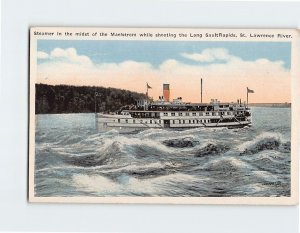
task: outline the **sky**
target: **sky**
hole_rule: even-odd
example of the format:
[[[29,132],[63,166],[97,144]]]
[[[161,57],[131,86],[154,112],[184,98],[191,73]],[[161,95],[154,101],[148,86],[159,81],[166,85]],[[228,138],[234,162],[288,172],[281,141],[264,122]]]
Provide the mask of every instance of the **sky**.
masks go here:
[[[195,102],[200,102],[200,80],[203,79],[203,102],[208,102],[212,99],[217,99],[223,102],[233,102],[240,98],[245,102],[247,87],[256,93],[249,94],[249,103],[278,103],[291,101],[290,69],[291,65],[291,44],[287,42],[234,42],[154,41],[102,41],[74,40],[38,40],[37,55],[37,83],[42,83],[55,85],[59,84],[112,87],[125,89],[138,92],[146,93],[146,82],[153,88],[149,90],[149,95],[155,99],[162,94],[162,83],[170,83],[171,98],[182,97],[184,101]]]

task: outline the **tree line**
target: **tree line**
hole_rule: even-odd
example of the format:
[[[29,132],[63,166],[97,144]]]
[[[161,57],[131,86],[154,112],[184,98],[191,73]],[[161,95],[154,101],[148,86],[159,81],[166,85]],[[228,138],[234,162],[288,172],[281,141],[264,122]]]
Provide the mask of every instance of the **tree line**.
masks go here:
[[[133,92],[127,90],[112,88],[89,86],[56,85],[36,84],[35,112],[36,114],[67,113],[89,113],[97,111],[98,112],[112,112],[117,111],[123,106],[135,104],[138,99],[147,98],[145,94]]]

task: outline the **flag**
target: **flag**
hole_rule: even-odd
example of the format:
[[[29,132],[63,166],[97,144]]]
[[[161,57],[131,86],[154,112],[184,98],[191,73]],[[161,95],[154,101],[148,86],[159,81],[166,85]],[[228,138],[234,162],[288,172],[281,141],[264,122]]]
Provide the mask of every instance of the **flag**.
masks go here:
[[[147,87],[148,89],[152,89],[152,87],[148,85],[148,84],[147,82]]]
[[[254,93],[254,90],[252,90],[247,87],[247,93]]]

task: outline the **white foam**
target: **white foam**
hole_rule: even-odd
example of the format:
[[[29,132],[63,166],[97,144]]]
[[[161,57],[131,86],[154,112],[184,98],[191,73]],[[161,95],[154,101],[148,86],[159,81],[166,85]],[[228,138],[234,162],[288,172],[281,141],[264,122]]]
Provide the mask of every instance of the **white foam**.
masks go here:
[[[265,171],[253,171],[252,174],[253,172],[255,176],[260,177],[258,178],[265,180],[263,181],[274,182],[280,180],[281,180],[278,176],[270,173],[271,172]]]
[[[89,176],[89,175],[78,174],[73,176],[73,181],[75,185],[78,189],[83,189],[87,191],[94,192],[98,192],[105,193],[109,194],[110,193],[116,192],[121,189],[121,186],[118,184],[109,179],[99,175],[93,175]]]
[[[126,148],[134,146],[141,146],[144,148],[148,147],[160,150],[168,153],[173,151],[173,149],[171,148],[169,148],[156,141],[149,139],[134,138],[130,138],[122,136],[118,136],[113,139],[110,139],[110,142],[108,142],[104,143],[112,144],[112,142],[116,142],[120,143],[120,149],[123,150]]]
[[[239,170],[243,170],[248,169],[246,170],[253,169],[253,168],[250,164],[237,158],[233,157],[221,157],[214,159],[206,164],[204,167],[206,168],[215,167],[222,169],[222,166],[226,166],[223,164],[229,164],[233,167]]]
[[[201,179],[190,175],[180,174],[172,174],[149,179],[140,179],[126,176],[120,177],[119,181],[114,181],[110,179],[100,175],[86,175],[78,174],[73,176],[74,185],[77,189],[86,191],[95,192],[99,195],[99,194],[106,195],[126,195],[126,193],[133,193],[151,195],[162,195],[164,191],[169,193],[168,185],[173,184],[180,182],[183,183],[192,182],[197,182],[202,181],[208,179],[206,178]]]

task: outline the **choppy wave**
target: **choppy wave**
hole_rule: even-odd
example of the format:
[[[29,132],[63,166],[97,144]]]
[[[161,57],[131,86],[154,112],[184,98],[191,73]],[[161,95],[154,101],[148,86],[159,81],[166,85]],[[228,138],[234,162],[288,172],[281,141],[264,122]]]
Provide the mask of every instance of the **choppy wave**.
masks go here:
[[[278,133],[269,133],[265,132],[257,136],[253,141],[249,141],[242,144],[238,146],[239,151],[241,152],[240,155],[246,155],[255,154],[261,151],[268,150],[279,150],[286,152],[290,152],[290,142],[284,140],[282,134]]]
[[[230,150],[229,146],[227,145],[218,144],[216,145],[209,143],[209,144],[198,150],[195,155],[196,155],[197,157],[208,156],[216,155],[224,153]]]
[[[174,138],[176,139],[168,139],[163,141],[163,144],[169,147],[181,148],[192,147],[196,146],[200,142],[192,139],[194,138],[189,137],[185,137],[181,139]]]
[[[202,128],[178,131],[159,129],[149,129],[133,134],[121,134],[116,130],[111,130],[104,133],[98,132],[91,128],[82,128],[78,129],[70,127],[62,130],[58,127],[48,127],[46,119],[43,126],[37,126],[36,139],[36,187],[36,194],[42,196],[202,196],[290,196],[290,155],[291,151],[290,134],[290,128],[279,125],[268,125],[264,122],[260,127],[256,127],[236,129],[218,128]],[[54,125],[56,115],[51,121]],[[85,115],[84,120],[90,119]],[[68,114],[67,118],[73,116]],[[90,120],[95,120],[92,116]],[[81,126],[85,124],[81,122]],[[90,123],[86,125],[94,125]]]

